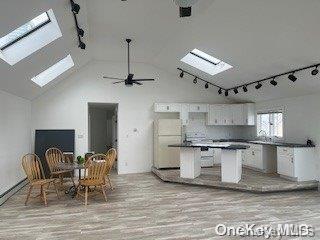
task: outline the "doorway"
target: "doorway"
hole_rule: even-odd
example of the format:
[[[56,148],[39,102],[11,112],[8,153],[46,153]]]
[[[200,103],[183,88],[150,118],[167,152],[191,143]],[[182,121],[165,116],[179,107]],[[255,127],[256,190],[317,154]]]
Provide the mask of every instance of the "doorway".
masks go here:
[[[88,141],[89,147],[88,145],[89,152],[96,153],[106,153],[110,148],[114,148],[118,151],[118,104],[104,103],[88,103]],[[117,166],[116,162],[113,166]]]

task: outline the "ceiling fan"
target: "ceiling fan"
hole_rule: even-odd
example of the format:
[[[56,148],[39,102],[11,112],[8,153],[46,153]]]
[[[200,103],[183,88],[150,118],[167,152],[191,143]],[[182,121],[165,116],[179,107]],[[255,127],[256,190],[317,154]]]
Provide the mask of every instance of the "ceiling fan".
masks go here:
[[[119,80],[121,81],[113,82],[113,84],[116,84],[124,82],[126,86],[133,86],[133,84],[142,85],[142,83],[140,82],[147,81],[155,81],[155,79],[133,79],[134,74],[130,73],[130,42],[133,40],[129,39],[126,39],[128,51],[127,55],[128,67],[128,74],[126,79],[119,78],[113,77],[103,76],[103,78],[108,79]]]

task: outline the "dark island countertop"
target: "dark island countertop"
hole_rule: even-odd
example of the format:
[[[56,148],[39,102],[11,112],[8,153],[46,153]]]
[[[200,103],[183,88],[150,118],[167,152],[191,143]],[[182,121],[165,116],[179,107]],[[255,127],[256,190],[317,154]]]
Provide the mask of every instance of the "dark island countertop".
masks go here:
[[[214,143],[210,144],[193,144],[190,142],[185,142],[187,143],[175,144],[168,145],[168,147],[172,147],[187,148],[199,148],[203,147],[212,148],[216,148],[230,150],[240,150],[247,149],[250,147],[247,145],[237,145],[233,144],[229,145],[215,145]]]
[[[220,143],[227,142],[235,142],[253,144],[266,145],[270,145],[278,147],[283,147],[296,148],[300,148],[315,147],[315,145],[311,145],[296,143],[277,142],[270,141],[256,140],[237,139],[212,139],[213,143],[216,142],[222,142]]]

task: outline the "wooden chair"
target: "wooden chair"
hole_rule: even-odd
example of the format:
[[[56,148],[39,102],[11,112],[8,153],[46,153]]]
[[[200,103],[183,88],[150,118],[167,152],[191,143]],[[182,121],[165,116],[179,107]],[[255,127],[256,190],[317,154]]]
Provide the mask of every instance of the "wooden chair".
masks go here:
[[[55,148],[49,148],[45,153],[45,157],[50,170],[50,178],[59,178],[61,186],[63,185],[63,179],[65,175],[69,175],[74,186],[75,186],[74,180],[73,177],[73,170],[68,170],[60,169],[58,165],[60,163],[65,162],[64,156],[62,152],[59,149]]]
[[[77,196],[84,196],[85,198],[85,205],[87,205],[88,201],[88,193],[89,187],[94,187],[93,191],[98,187],[100,187],[103,195],[105,199],[107,202],[107,198],[106,193],[104,188],[105,186],[105,176],[106,170],[108,165],[106,159],[106,155],[102,154],[96,154],[92,156],[91,156],[85,164],[86,167],[84,171],[84,178],[79,180],[79,185],[77,193]],[[80,193],[82,185],[85,189],[85,195],[84,195]]]
[[[113,191],[114,187],[112,185],[110,178],[110,175],[112,168],[117,156],[117,153],[115,149],[114,148],[110,148],[112,149],[109,149],[106,155],[107,157],[107,162],[108,164],[106,173],[106,177],[108,181],[110,187]]]
[[[22,166],[27,176],[29,183],[29,189],[25,203],[26,206],[27,204],[31,194],[32,189],[35,187],[40,187],[40,193],[38,196],[42,199],[43,199],[45,206],[47,206],[47,202],[46,193],[47,193],[51,183],[53,183],[58,198],[60,197],[59,196],[57,188],[55,181],[55,179],[45,179],[45,178],[42,166],[40,160],[38,156],[34,154],[26,154],[22,159]]]

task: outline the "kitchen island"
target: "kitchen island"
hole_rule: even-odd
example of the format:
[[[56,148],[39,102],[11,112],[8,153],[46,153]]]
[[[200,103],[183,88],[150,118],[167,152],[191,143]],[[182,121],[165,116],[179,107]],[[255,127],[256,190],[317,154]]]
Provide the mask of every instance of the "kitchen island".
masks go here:
[[[201,171],[200,154],[201,147],[214,148],[221,149],[221,181],[229,183],[238,183],[241,179],[242,168],[241,155],[241,151],[250,147],[246,145],[241,145],[208,143],[205,144],[201,143],[194,143],[186,142],[188,143],[176,144],[168,145],[168,147],[173,147],[180,148],[180,177],[183,178],[193,179],[198,177]]]

